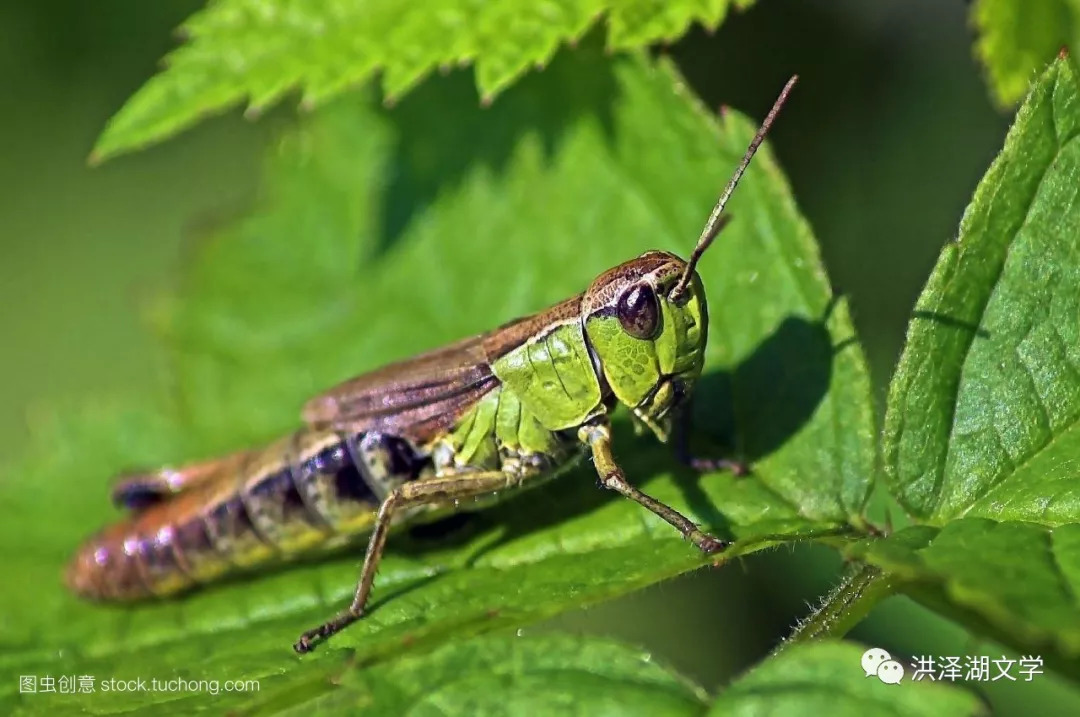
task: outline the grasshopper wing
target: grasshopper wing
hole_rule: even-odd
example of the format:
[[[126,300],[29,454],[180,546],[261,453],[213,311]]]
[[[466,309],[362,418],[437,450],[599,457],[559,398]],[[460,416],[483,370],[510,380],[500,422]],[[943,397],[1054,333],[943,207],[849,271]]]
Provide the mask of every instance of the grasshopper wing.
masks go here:
[[[303,419],[314,428],[359,431],[370,430],[391,433],[423,442],[450,427],[460,415],[500,382],[491,371],[483,343],[484,336],[475,336],[450,345],[386,366],[345,382],[310,400],[304,407]]]

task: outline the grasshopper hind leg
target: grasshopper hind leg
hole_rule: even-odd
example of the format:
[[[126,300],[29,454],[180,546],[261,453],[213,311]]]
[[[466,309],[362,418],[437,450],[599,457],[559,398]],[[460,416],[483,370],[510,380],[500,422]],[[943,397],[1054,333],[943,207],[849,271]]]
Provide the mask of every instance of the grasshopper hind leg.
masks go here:
[[[301,654],[311,652],[316,645],[344,629],[364,616],[376,572],[385,548],[388,533],[396,514],[401,510],[429,504],[447,503],[479,497],[517,485],[524,479],[522,475],[506,471],[486,471],[461,473],[407,483],[394,489],[381,505],[368,544],[353,600],[348,609],[322,624],[303,633],[294,645],[294,650]]]

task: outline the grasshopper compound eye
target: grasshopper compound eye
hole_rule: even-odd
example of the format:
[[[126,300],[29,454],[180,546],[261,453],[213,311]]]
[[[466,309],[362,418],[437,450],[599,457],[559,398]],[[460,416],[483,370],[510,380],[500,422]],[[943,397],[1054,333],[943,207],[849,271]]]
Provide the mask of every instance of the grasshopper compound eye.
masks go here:
[[[635,338],[646,340],[654,338],[659,327],[660,310],[657,296],[651,287],[646,284],[636,284],[628,289],[620,296],[617,306],[617,317],[623,330]]]

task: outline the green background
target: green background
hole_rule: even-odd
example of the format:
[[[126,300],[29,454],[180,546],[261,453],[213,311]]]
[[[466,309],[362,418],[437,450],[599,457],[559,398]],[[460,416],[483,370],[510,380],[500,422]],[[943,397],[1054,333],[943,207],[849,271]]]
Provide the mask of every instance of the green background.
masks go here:
[[[94,4],[43,2],[0,8],[0,71],[7,89],[0,182],[0,215],[4,244],[0,270],[0,376],[0,448],[5,456],[19,455],[37,406],[73,405],[80,398],[135,392],[154,383],[158,350],[144,326],[154,298],[170,281],[201,226],[242,209],[253,194],[261,147],[291,111],[279,109],[252,125],[232,113],[152,149],[88,169],[84,159],[105,121],[154,70],[160,57],[174,45],[171,32],[199,3],[153,4],[116,0]],[[668,51],[709,106],[725,103],[749,112],[766,106],[789,73],[798,72],[804,80],[771,140],[805,214],[815,228],[833,283],[849,296],[880,396],[899,352],[906,318],[943,242],[952,237],[975,184],[1001,145],[1009,117],[994,108],[971,51],[972,37],[961,2],[764,2],[744,14],[733,14],[712,37],[696,30]],[[704,571],[588,611],[567,614],[533,630],[558,629],[611,636],[644,646],[710,690],[761,658],[838,576],[840,560],[826,550],[798,549],[755,555],[719,571]],[[851,636],[901,656],[995,654],[1002,648],[977,641],[901,597],[881,605]],[[1000,714],[1080,712],[1080,691],[1044,674],[1031,684],[981,686]]]

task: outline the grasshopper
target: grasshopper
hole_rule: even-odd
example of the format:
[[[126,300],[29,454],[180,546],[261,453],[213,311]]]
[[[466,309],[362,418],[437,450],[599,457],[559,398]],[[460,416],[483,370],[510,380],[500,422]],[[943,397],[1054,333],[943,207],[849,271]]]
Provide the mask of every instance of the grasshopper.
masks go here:
[[[602,484],[658,515],[707,555],[723,550],[729,543],[705,532],[675,509],[647,495],[628,482],[613,454],[609,415],[620,403],[661,442],[668,442],[685,413],[704,362],[708,320],[704,287],[694,267],[729,218],[722,211],[797,80],[793,76],[782,90],[715,205],[688,261],[664,251],[650,251],[600,274],[583,293],[496,329],[356,377],[307,402],[303,412],[305,427],[269,445],[208,461],[124,476],[113,490],[113,502],[132,511],[129,517],[104,529],[81,547],[68,567],[67,584],[79,595],[98,600],[129,601],[173,595],[239,570],[345,545],[367,536],[367,547],[353,600],[346,610],[300,636],[293,648],[301,654],[363,617],[391,527],[453,512],[460,503],[501,498],[509,488],[538,485],[589,453]],[[693,459],[678,450],[685,462],[700,470],[725,468],[741,474],[746,468],[735,461]]]

